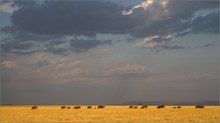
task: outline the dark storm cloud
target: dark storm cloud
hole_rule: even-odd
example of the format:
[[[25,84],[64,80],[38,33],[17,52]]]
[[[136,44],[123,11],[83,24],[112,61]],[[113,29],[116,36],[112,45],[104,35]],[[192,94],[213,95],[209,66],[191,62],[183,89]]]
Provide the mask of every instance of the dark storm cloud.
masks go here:
[[[145,11],[144,12],[144,8],[139,8],[134,11],[130,16],[141,13],[143,17],[145,18],[141,20],[146,22],[146,23],[138,28],[138,30],[133,30],[130,33],[139,37],[145,37],[149,35],[164,35],[181,32],[186,29],[191,27],[195,28],[199,28],[200,26],[204,26],[204,24],[210,28],[212,28],[216,29],[218,22],[219,22],[218,13],[214,13],[211,15],[213,15],[212,19],[208,20],[210,15],[202,17],[198,17],[203,19],[199,20],[201,19],[196,19],[196,20],[193,24],[189,23],[181,23],[181,19],[186,19],[193,18],[193,14],[198,11],[201,10],[205,10],[209,11],[211,9],[218,9],[219,1],[202,1],[198,0],[194,1],[182,1],[170,0],[166,9],[168,10],[168,15],[166,16],[162,16],[160,19],[156,20],[150,24],[148,24],[149,20],[155,16],[153,15],[157,15],[159,16],[164,10],[157,6],[154,6],[154,8],[149,8]],[[214,31],[206,28],[202,28],[199,32],[218,33],[218,29]],[[190,32],[191,33],[198,32],[198,30],[196,29]],[[151,13],[147,12],[149,11],[153,13]],[[149,10],[152,9],[151,11]]]
[[[210,9],[218,7],[218,1],[170,1],[168,8],[170,15],[169,19],[165,19],[158,21],[151,25],[145,25],[144,22],[148,21],[150,16],[141,8],[135,11],[133,15],[127,16],[123,16],[121,13],[125,8],[116,4],[117,3],[102,1],[47,1],[41,5],[34,5],[32,1],[29,6],[28,2],[27,4],[20,9],[12,14],[12,21],[18,28],[29,32],[41,34],[61,34],[94,35],[98,33],[111,33],[115,34],[126,33],[130,33],[136,35],[143,36],[157,34],[163,34],[170,31],[166,29],[167,27],[172,29],[171,31],[180,31],[187,27],[193,25],[180,24],[179,21],[181,19],[188,18],[196,11],[202,9]],[[201,26],[204,20],[197,20],[193,26]],[[218,23],[218,16],[214,15],[214,24]],[[208,22],[210,28],[214,27],[209,24],[213,24]],[[208,19],[208,17],[204,17],[203,19]],[[201,31],[206,30],[206,27]],[[136,27],[139,27],[137,31]]]
[[[133,18],[122,16],[121,12],[123,8],[114,3],[110,2],[100,1],[64,1],[66,2],[60,1],[46,1],[43,5],[39,6],[39,5],[24,6],[20,9],[18,11],[14,12],[12,16],[12,20],[13,24],[17,26],[18,28],[29,32],[43,34],[76,34],[80,35],[84,34],[89,35],[93,35],[97,33],[97,32],[102,33],[124,33],[124,31],[128,30],[137,25],[137,21]]]
[[[45,44],[46,50],[38,50],[41,51],[45,51],[57,54],[67,54],[68,51],[79,52],[84,52],[99,45],[102,45],[101,41],[94,39],[95,34],[129,34],[136,38],[143,38],[155,35],[165,36],[171,34],[175,34],[176,37],[194,33],[218,33],[219,31],[218,25],[219,19],[218,12],[209,14],[205,16],[198,16],[191,22],[189,21],[181,22],[181,20],[185,20],[193,18],[195,12],[206,9],[218,9],[218,1],[169,1],[167,8],[169,14],[165,17],[160,18],[157,20],[152,20],[153,16],[158,14],[158,10],[162,11],[164,10],[156,5],[150,13],[142,8],[136,9],[131,15],[127,16],[122,15],[122,10],[128,10],[133,6],[126,7],[110,1],[46,1],[40,4],[34,1],[15,1],[14,5],[21,7],[10,16],[13,24],[12,27],[3,27],[2,32],[11,33],[14,38],[13,42],[15,43],[2,44],[2,50],[9,51],[23,47],[28,49],[28,46],[33,47],[31,44],[25,44],[30,41],[39,42],[50,42]],[[65,39],[61,39],[66,35],[84,35],[89,37],[89,39],[77,40],[70,40],[70,47],[55,48],[54,46],[59,45],[65,42]],[[168,46],[163,49],[181,49],[181,46],[177,47]],[[163,40],[155,41],[157,43]],[[110,40],[108,44],[112,44]],[[17,43],[22,42],[24,43]]]
[[[32,40],[32,41],[39,42],[44,42],[48,40],[52,40],[63,37],[62,35],[44,35],[33,33],[27,32],[14,27],[7,27],[9,26],[1,28],[1,31],[5,33],[11,34],[11,38],[12,37],[18,42],[24,42]]]
[[[69,40],[64,38],[60,38],[62,39],[48,41],[50,42],[44,46],[47,48],[46,51],[51,52],[55,54],[66,55],[70,53],[69,51],[72,51],[76,53],[79,53],[88,51],[90,49],[95,48],[100,45],[109,45],[113,42],[110,40],[102,40],[102,41],[95,38],[87,39],[83,39],[77,38]],[[58,45],[62,45],[64,43],[66,43],[64,42],[68,43],[68,46],[62,47],[57,47]]]

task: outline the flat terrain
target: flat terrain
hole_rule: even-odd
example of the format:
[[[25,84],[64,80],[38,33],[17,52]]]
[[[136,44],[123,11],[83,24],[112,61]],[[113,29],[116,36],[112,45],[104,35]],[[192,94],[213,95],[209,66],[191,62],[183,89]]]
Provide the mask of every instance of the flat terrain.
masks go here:
[[[213,122],[220,122],[220,106],[206,106],[202,109],[197,109],[193,106],[184,106],[180,109],[173,109],[173,106],[167,106],[163,109],[157,109],[156,106],[150,106],[145,109],[140,109],[141,106],[138,106],[138,109],[129,109],[128,106],[107,106],[103,109],[94,109],[98,106],[93,106],[92,109],[87,109],[87,106],[81,106],[81,109],[73,109],[73,106],[70,105],[71,109],[61,109],[61,106],[38,106],[38,110],[32,110],[30,106],[0,106],[0,122],[39,122],[197,122],[195,123],[202,122],[208,123]]]

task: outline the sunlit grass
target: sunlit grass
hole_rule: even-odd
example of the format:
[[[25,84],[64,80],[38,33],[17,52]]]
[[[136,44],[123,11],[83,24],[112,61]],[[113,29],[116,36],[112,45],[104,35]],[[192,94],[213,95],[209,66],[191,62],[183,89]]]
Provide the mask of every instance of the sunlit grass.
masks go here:
[[[0,118],[0,122],[207,122],[220,122],[220,106],[207,106],[203,109],[195,109],[194,106],[184,106],[180,109],[173,109],[173,106],[167,106],[163,109],[157,109],[156,106],[150,106],[145,109],[140,109],[140,105],[137,109],[129,109],[128,106],[107,106],[103,109],[93,109],[98,106],[93,106],[92,109],[87,109],[87,106],[81,106],[81,109],[73,109],[73,106],[70,105],[71,109],[61,109],[61,106],[38,106],[38,110],[31,110],[31,106],[1,106]]]

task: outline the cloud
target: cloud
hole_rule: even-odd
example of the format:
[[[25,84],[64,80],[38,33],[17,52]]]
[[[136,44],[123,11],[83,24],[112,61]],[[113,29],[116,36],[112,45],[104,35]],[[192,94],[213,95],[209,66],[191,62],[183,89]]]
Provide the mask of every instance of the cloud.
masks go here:
[[[85,35],[78,36],[74,35],[70,36],[62,35],[42,35],[30,33],[26,33],[22,31],[17,30],[11,34],[7,37],[2,40],[1,47],[1,51],[4,53],[10,53],[8,52],[19,54],[30,54],[38,52],[48,52],[61,55],[67,55],[73,52],[78,53],[85,52],[98,46],[102,46],[111,44],[114,41],[121,40],[119,36],[117,39],[117,35],[114,39],[114,35],[107,36],[100,34],[99,34],[94,37],[84,36]],[[126,38],[126,37],[127,36],[123,37]]]
[[[138,5],[133,6],[132,9],[131,9],[127,11],[123,10],[122,13],[122,15],[131,15],[135,9],[143,8],[146,12],[147,10],[147,9],[151,7],[156,4],[156,5],[160,5],[162,8],[166,8],[169,1],[167,0],[147,0]],[[166,12],[168,11],[166,10],[165,10]]]
[[[124,9],[122,12],[123,15],[129,15],[133,13],[133,10],[125,11]]]
[[[215,12],[213,13],[208,15],[204,17],[199,17],[194,20],[191,25],[192,29],[193,28],[192,32],[195,33],[211,33],[218,34],[219,30],[218,25],[220,24],[215,21],[216,20],[220,19],[218,18],[220,17],[216,15],[219,13],[215,13]]]
[[[93,35],[97,33],[97,32],[102,33],[111,33],[117,31],[123,32],[122,31],[126,30],[128,25],[123,24],[124,21],[131,22],[132,19],[127,18],[120,15],[121,7],[112,2],[98,1],[80,1],[82,2],[76,1],[46,1],[43,5],[39,6],[38,5],[32,6],[24,6],[20,9],[14,12],[12,16],[12,20],[13,24],[17,26],[18,28],[29,32],[41,34],[75,34],[80,35],[84,34],[89,35]],[[120,31],[118,28],[119,26],[122,30]],[[60,7],[64,5],[66,7]],[[38,20],[40,18],[43,20]],[[80,11],[80,14],[77,12]],[[47,11],[46,13],[43,11]]]
[[[6,50],[10,51],[11,49],[18,50],[23,50],[31,48],[31,47],[35,45],[31,42],[23,42],[17,43],[19,42],[8,42],[3,44],[2,45],[2,49],[8,51]]]
[[[69,35],[73,34],[80,35],[94,35],[98,33],[102,33],[106,34],[110,33],[115,34],[123,34],[128,33],[137,36],[141,35],[145,37],[151,35],[159,34],[167,32],[171,33],[168,29],[171,28],[172,33],[182,31],[192,25],[188,24],[180,24],[179,20],[189,19],[194,12],[203,10],[202,12],[209,9],[218,8],[218,6],[214,5],[217,1],[208,1],[210,2],[199,1],[195,2],[191,1],[176,1],[160,0],[156,1],[148,0],[132,8],[136,10],[134,14],[131,10],[126,13],[132,13],[130,16],[124,16],[120,13],[126,8],[110,1],[81,1],[83,2],[75,1],[47,1],[41,5],[33,5],[33,3],[24,6],[20,9],[14,12],[12,16],[12,21],[15,26],[22,30],[29,32],[40,34],[64,34]],[[197,7],[193,7],[191,3],[196,3]],[[80,15],[78,12],[75,11],[80,11]],[[38,20],[40,18],[43,20]],[[64,6],[66,7],[59,7]]]
[[[5,60],[0,64],[5,68],[9,68],[4,70],[3,75],[4,83],[12,82],[17,81],[21,84],[27,82],[31,80],[41,81],[49,84],[55,85],[73,83],[80,81],[88,83],[96,81],[100,79],[124,79],[134,77],[134,78],[141,77],[145,77],[149,75],[149,70],[146,65],[136,64],[127,64],[127,63],[119,65],[113,65],[105,64],[101,65],[98,63],[93,63],[90,58],[76,57],[72,57],[75,55],[69,56],[63,56],[61,57],[56,55],[45,53],[38,53],[34,54],[28,55],[27,56],[11,54],[11,60]],[[102,50],[110,50],[108,49],[94,49],[99,51]],[[22,70],[24,72],[18,72]],[[8,57],[2,59],[7,59],[9,56]],[[13,68],[15,69],[8,69]]]
[[[139,42],[134,45],[134,47],[139,48],[153,48],[161,46],[165,41],[165,43],[173,39],[173,36],[172,35],[168,35],[164,36],[154,35],[156,36],[152,36],[144,38],[144,41]]]
[[[206,33],[212,33],[217,34],[219,31],[218,25],[219,21],[219,14],[218,1],[176,1],[160,0],[156,1],[152,0],[147,0],[138,5],[134,5],[131,7],[126,7],[111,1],[46,1],[40,4],[33,1],[16,1],[14,6],[19,6],[19,9],[13,12],[11,16],[12,23],[11,27],[5,27],[1,29],[2,32],[6,37],[1,45],[1,52],[8,52],[20,54],[31,54],[39,52],[48,52],[63,55],[67,55],[73,52],[77,53],[86,52],[99,46],[107,45],[111,45],[113,40],[119,35],[128,35],[129,38],[118,39],[118,41],[136,41],[143,40],[136,43],[134,47],[143,48],[152,48],[161,47],[175,49],[179,49],[175,46],[164,46],[165,43],[175,38],[189,34]],[[151,40],[147,42],[147,38],[158,35],[159,37]],[[172,35],[172,39],[165,39],[167,35]],[[98,35],[102,35],[102,38],[98,39]],[[83,38],[77,38],[79,37],[85,37]]]
[[[161,45],[158,43],[153,41],[154,39],[158,39],[159,37],[157,34],[156,36],[148,37],[147,37],[143,40],[145,41],[139,42],[135,45],[134,46],[134,47],[139,48],[151,48]]]
[[[110,69],[109,72],[124,73],[135,73],[144,72],[148,69],[146,67],[141,65],[135,64],[127,64],[127,65],[116,68]]]
[[[19,9],[20,8],[13,3],[15,2],[7,1],[1,1],[0,4],[0,13],[2,11],[3,12],[11,14],[15,11]]]
[[[144,38],[144,40],[136,43],[136,44],[133,45],[133,47],[138,48],[146,48],[151,49],[156,48],[156,52],[155,53],[161,52],[161,50],[176,50],[190,48],[188,47],[177,45],[169,44],[169,42],[170,42],[175,38],[177,34],[175,35],[169,35],[161,36],[157,35]]]
[[[161,48],[166,49],[176,50],[179,49],[185,49],[186,47],[174,45],[175,46],[170,46],[164,45],[162,46],[161,47]]]
[[[114,38],[102,40],[104,39],[96,37],[78,36],[65,36],[57,40],[51,40],[46,44],[44,46],[45,51],[51,52],[55,54],[67,55],[72,52],[76,53],[80,53],[90,51],[93,49],[95,49],[99,46],[102,46],[109,45],[113,42]]]
[[[13,61],[2,61],[1,64],[4,68],[8,68],[8,69],[16,67],[16,63]]]
[[[69,79],[74,80],[76,80],[80,78],[81,77],[81,73],[83,72],[82,68],[80,66],[82,61],[80,60],[71,61],[62,59],[57,62],[51,62],[49,65],[49,67],[55,76],[59,78],[64,78],[62,79],[66,78],[68,82]],[[75,78],[72,78],[73,77]]]
[[[67,69],[72,69],[80,65],[81,61],[79,60],[71,62],[73,61],[69,62],[71,61],[67,61],[63,59],[62,59],[57,62],[53,62],[49,65],[51,65],[51,68],[55,69],[53,70]]]
[[[73,81],[80,80],[82,76],[81,77],[81,73],[85,71],[86,69],[81,67],[82,60],[78,59],[74,59],[67,57],[63,58],[57,57],[51,54],[47,54],[37,53],[39,54],[26,55],[26,56],[20,55],[22,56],[13,55],[11,55],[15,57],[9,57],[13,60],[5,60],[0,64],[4,67],[2,68],[7,68],[9,69],[4,69],[4,71],[1,76],[4,76],[4,81],[11,82],[18,80],[20,84],[23,84],[22,80],[26,79],[25,82],[32,80],[40,81],[41,79],[46,83],[52,82],[55,85],[63,83],[67,83],[71,81]],[[13,70],[8,68],[14,68]],[[14,61],[16,61],[16,65],[15,63]],[[6,59],[8,58],[3,58]]]
[[[197,18],[201,17],[205,17],[211,14],[216,13],[217,14],[219,10],[216,8],[212,9],[205,9],[199,10],[193,13],[193,15],[187,19],[183,20],[180,20],[184,23],[188,23],[186,22],[190,23],[193,23]]]
[[[129,15],[133,13],[133,10],[140,8],[144,8],[145,10],[151,6],[154,2],[153,0],[148,0],[143,2],[139,5],[135,5],[137,6],[131,7],[133,8],[127,11],[123,10],[122,13],[122,15]]]

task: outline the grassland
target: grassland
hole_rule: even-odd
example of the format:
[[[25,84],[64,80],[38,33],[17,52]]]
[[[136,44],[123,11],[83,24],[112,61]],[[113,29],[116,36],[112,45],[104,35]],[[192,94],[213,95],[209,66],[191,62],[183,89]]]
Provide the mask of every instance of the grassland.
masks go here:
[[[103,109],[94,109],[95,105],[92,109],[89,109],[85,106],[81,106],[81,109],[73,109],[73,106],[71,106],[71,109],[60,109],[60,106],[39,106],[39,110],[31,110],[31,106],[0,106],[0,122],[39,122],[168,122],[197,122],[195,123],[202,122],[208,123],[215,122],[220,122],[220,106],[207,106],[203,109],[195,109],[194,106],[184,106],[180,109],[173,109],[173,106],[167,106],[163,109],[157,109],[156,106],[150,106],[146,109],[140,109],[140,105],[137,109],[129,109],[128,106],[107,106]]]

